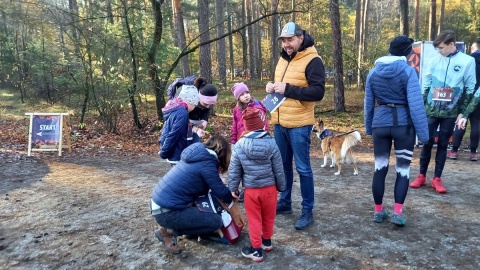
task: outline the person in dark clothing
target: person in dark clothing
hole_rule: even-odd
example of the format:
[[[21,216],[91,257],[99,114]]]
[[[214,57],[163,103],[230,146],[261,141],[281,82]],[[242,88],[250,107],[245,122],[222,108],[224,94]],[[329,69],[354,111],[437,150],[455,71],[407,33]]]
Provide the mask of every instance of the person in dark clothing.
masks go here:
[[[233,205],[233,198],[230,191],[219,176],[219,172],[223,173],[228,171],[230,161],[231,149],[230,143],[224,138],[218,135],[214,135],[206,143],[195,143],[189,146],[182,152],[180,162],[163,176],[153,189],[151,197],[151,213],[160,227],[154,234],[164,244],[167,251],[173,253],[180,253],[182,248],[177,244],[177,235],[203,235],[211,233],[219,229],[222,225],[222,218],[217,213],[200,211],[195,205],[195,201],[201,196],[209,194],[210,189],[212,195],[221,200],[230,207]]]
[[[274,137],[281,153],[286,179],[286,189],[282,192],[277,205],[277,214],[288,214],[292,213],[293,159],[300,179],[300,186],[302,198],[302,212],[295,225],[296,230],[307,229],[314,221],[313,215],[314,199],[314,180],[310,160],[310,149],[312,128],[315,122],[314,112],[315,102],[322,100],[325,92],[325,69],[323,63],[314,46],[314,38],[308,34],[297,24],[290,22],[284,26],[278,39],[282,40],[282,51],[274,73],[274,82],[269,82],[266,86],[266,92],[281,94],[286,98],[277,109],[271,112],[271,122],[274,127]]]
[[[477,161],[479,158],[477,152],[480,136],[480,107],[478,104],[473,112],[469,115],[468,119],[471,125],[470,142],[470,146],[468,147],[470,151],[470,161]],[[480,85],[480,52],[479,48],[480,44],[480,38],[476,38],[471,47],[471,55],[475,60],[476,82],[475,88],[477,92]],[[458,150],[461,144],[461,142],[465,133],[465,129],[456,128],[454,133],[453,144],[452,148],[448,156],[451,159],[457,159],[458,155]]]
[[[218,90],[214,85],[210,84],[202,77],[198,77],[194,82],[194,86],[198,88],[199,94],[199,103],[189,114],[190,127],[193,128],[198,127],[197,132],[192,132],[192,136],[188,138],[190,144],[201,141],[199,140],[204,136],[206,128],[210,114],[211,107],[216,103]]]
[[[373,139],[375,162],[375,170],[372,183],[372,191],[375,205],[373,221],[379,223],[388,218],[388,213],[383,208],[383,200],[385,188],[385,181],[388,171],[392,140],[395,151],[396,159],[396,178],[394,192],[395,203],[391,223],[401,226],[405,225],[406,221],[402,213],[403,205],[408,191],[410,167],[415,141],[416,132],[420,141],[427,141],[429,137],[427,121],[421,90],[415,70],[406,63],[406,56],[411,52],[413,40],[404,35],[394,38],[390,44],[390,55],[376,59],[375,66],[369,73],[367,77],[365,95],[365,120],[366,134],[373,135]],[[375,103],[379,104],[376,108]]]

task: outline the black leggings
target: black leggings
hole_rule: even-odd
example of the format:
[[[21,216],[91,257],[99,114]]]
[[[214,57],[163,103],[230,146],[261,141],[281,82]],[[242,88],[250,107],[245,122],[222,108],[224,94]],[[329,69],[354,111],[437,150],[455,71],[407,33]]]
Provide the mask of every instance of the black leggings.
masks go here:
[[[470,140],[470,147],[471,153],[476,153],[476,151],[478,147],[480,136],[480,105],[477,105],[477,106],[473,112],[469,115],[468,119],[470,123],[471,127]],[[452,151],[456,152],[460,146],[462,140],[465,133],[466,129],[459,129],[458,126],[454,133],[453,146],[453,147]]]
[[[420,173],[426,176],[427,171],[431,157],[432,148],[434,143],[434,133],[437,129],[439,127],[436,156],[435,157],[435,166],[434,177],[441,177],[445,165],[448,143],[449,139],[452,134],[456,119],[454,118],[444,118],[428,117],[429,141],[425,143],[425,141],[423,145],[420,157]]]
[[[372,189],[375,204],[382,204],[385,188],[385,179],[388,173],[390,154],[393,140],[396,158],[396,178],[394,192],[395,203],[403,204],[407,195],[409,180],[410,165],[413,154],[413,150],[415,142],[415,132],[413,127],[409,126],[403,126],[399,127],[391,127],[373,128],[373,139],[375,162],[375,171],[373,176]]]

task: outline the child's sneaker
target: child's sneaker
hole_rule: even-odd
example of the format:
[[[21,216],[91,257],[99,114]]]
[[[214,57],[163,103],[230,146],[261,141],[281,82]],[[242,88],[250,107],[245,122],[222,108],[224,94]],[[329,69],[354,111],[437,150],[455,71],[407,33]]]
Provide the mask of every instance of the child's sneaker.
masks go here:
[[[406,223],[406,221],[402,214],[393,213],[392,217],[390,222],[393,224],[397,225],[398,226],[404,226]]]
[[[374,212],[374,215],[372,220],[377,223],[381,223],[386,219],[388,218],[388,213],[384,210],[381,211],[383,212]]]
[[[448,152],[448,153],[447,157],[451,159],[456,160],[458,157],[458,152],[455,152],[452,151]]]
[[[479,158],[477,153],[471,153],[470,156],[470,160],[473,161],[478,161]]]
[[[273,249],[273,248],[272,244],[271,239],[263,239],[262,237],[262,249],[266,251],[272,251]]]
[[[470,152],[470,145],[468,146],[463,148],[462,150],[465,152]]]
[[[247,247],[242,248],[241,254],[245,257],[251,259],[256,262],[260,262],[263,261],[263,253],[262,248],[255,249],[255,248],[247,246]]]
[[[419,174],[415,180],[410,184],[410,187],[415,188],[420,188],[421,186],[426,185],[426,179],[425,175],[421,174]]]

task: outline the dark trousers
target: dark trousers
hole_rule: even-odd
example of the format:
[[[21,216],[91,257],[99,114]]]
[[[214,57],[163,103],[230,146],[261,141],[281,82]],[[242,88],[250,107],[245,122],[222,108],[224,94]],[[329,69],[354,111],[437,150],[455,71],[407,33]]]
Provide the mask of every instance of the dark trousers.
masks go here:
[[[219,229],[223,224],[220,215],[216,213],[202,212],[196,207],[189,207],[185,209],[176,211],[174,210],[156,215],[153,216],[158,224],[162,227],[173,230],[178,235],[202,235],[211,233]]]
[[[385,188],[385,179],[388,172],[390,155],[393,139],[393,145],[395,150],[396,160],[396,178],[394,190],[394,195],[395,203],[403,204],[405,200],[408,191],[410,167],[415,141],[415,131],[413,127],[407,126],[402,126],[400,127],[390,127],[374,128],[372,133],[373,139],[375,162],[375,170],[372,183],[372,191],[375,204],[382,204]]]
[[[428,117],[429,141],[423,144],[423,145],[420,157],[420,174],[426,175],[431,157],[432,148],[434,143],[434,132],[439,128],[438,138],[437,145],[437,150],[435,158],[435,166],[434,177],[441,177],[445,163],[449,138],[451,137],[455,123],[456,119],[454,118],[446,118]]]
[[[476,151],[478,147],[480,136],[480,106],[477,106],[475,110],[469,115],[468,119],[470,123],[471,127],[470,140],[470,145],[471,153],[476,153]],[[454,133],[453,146],[453,151],[457,151],[461,144],[461,142],[465,133],[466,128],[464,129],[459,129],[458,126]]]

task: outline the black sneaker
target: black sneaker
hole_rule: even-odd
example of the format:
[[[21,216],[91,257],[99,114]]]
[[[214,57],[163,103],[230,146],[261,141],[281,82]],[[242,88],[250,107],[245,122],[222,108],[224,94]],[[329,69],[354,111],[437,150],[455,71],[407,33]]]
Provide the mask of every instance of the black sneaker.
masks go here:
[[[263,236],[262,238],[262,249],[266,251],[272,251],[273,249],[273,248],[272,244],[271,239],[263,239]]]
[[[292,209],[291,205],[290,205],[285,202],[281,200],[280,199],[277,203],[276,212],[278,214],[290,214],[292,213]]]
[[[310,225],[314,223],[313,215],[312,210],[302,210],[302,213],[300,217],[297,221],[295,225],[295,228],[298,230],[302,230],[307,229]]]
[[[248,246],[243,248],[242,248],[241,252],[244,257],[251,259],[256,262],[262,262],[263,260],[263,253],[262,248],[260,248],[256,249],[250,246]]]

